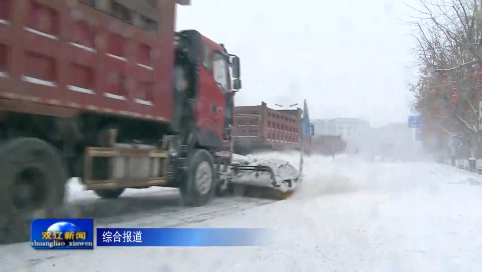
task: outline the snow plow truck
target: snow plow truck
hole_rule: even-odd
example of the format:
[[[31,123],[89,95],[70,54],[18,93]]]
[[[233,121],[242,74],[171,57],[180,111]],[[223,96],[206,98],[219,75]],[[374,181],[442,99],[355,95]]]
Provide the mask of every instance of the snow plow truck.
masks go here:
[[[214,195],[225,195],[248,183],[272,191],[277,199],[285,199],[295,188],[302,174],[294,166],[274,160],[251,161],[245,157],[233,155],[231,131],[233,120],[234,94],[241,89],[240,58],[228,52],[224,46],[213,41],[194,30],[175,31],[176,5],[190,5],[189,1],[179,0],[135,1],[39,0],[2,0],[0,4],[0,199],[0,239],[6,242],[24,239],[29,233],[29,222],[34,218],[53,218],[64,202],[68,177],[79,177],[86,190],[91,190],[101,198],[111,199],[119,197],[128,188],[142,189],[154,186],[179,188],[184,203],[189,206],[201,206],[207,204]]]

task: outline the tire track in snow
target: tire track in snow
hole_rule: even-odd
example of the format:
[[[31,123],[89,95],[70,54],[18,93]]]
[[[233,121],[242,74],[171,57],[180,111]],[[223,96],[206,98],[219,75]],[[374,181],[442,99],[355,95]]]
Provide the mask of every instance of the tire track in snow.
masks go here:
[[[68,202],[65,207],[63,213],[66,217],[75,218],[94,218],[96,225],[109,226],[113,225],[120,226],[124,226],[141,227],[147,225],[155,227],[172,227],[192,223],[196,223],[266,204],[273,203],[273,200],[252,198],[230,197],[215,198],[209,203],[202,207],[187,207],[183,205],[178,189],[166,188],[153,188],[141,190],[129,189],[119,198],[110,200],[100,199],[91,192],[83,190],[80,184],[74,178],[69,183],[69,193]]]
[[[269,204],[274,202],[273,200],[235,197],[231,197],[215,198],[205,206],[201,207],[190,207],[184,206],[178,192],[154,193],[142,193],[131,196],[126,196],[113,200],[91,199],[70,203],[65,207],[64,214],[70,218],[94,218],[96,225],[109,226],[113,225],[127,227],[144,227],[148,225],[156,227],[172,227],[192,223],[196,223],[263,205]]]

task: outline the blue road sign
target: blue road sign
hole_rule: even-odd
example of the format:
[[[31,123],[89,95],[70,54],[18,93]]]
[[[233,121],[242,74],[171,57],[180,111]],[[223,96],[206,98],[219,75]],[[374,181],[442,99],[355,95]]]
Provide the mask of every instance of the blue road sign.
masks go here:
[[[418,141],[422,141],[422,130],[420,128],[416,128],[418,129],[415,129],[415,140]]]
[[[411,128],[421,128],[422,126],[421,116],[409,116],[408,119],[408,127]]]
[[[408,122],[409,128],[420,128],[422,127],[421,116],[409,116],[408,118]]]

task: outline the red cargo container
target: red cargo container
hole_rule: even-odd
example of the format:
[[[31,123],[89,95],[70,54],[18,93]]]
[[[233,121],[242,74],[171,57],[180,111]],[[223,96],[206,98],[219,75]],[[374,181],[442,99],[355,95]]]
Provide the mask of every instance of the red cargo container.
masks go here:
[[[175,2],[167,0],[155,1],[99,1],[95,7],[105,12],[99,12],[92,8],[96,1],[28,0],[2,0],[0,6],[0,109],[38,114],[72,117],[85,110],[169,122],[172,114],[172,73],[174,58],[174,26]]]
[[[241,106],[235,107],[233,127],[234,148],[234,152],[240,154],[246,154],[254,151],[271,150],[300,149],[302,109],[298,108],[295,110],[277,110],[268,108],[266,103],[262,102],[260,106]],[[310,148],[311,139],[307,139],[304,150],[309,152]]]

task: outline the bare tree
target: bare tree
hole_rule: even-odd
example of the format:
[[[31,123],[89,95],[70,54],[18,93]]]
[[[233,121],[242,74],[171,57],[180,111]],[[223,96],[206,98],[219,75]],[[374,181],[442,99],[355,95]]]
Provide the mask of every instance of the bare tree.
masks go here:
[[[480,8],[475,0],[419,0],[420,8],[413,8],[418,14],[410,24],[414,25],[416,45],[412,52],[419,58],[420,74],[417,83],[410,86],[415,98],[412,109],[420,114],[424,120],[424,124],[431,127],[441,134],[462,134],[469,142],[472,157],[475,153],[478,141],[477,133],[478,113],[477,107],[481,91],[477,74],[477,70],[482,63],[482,33],[482,25],[479,14]]]

